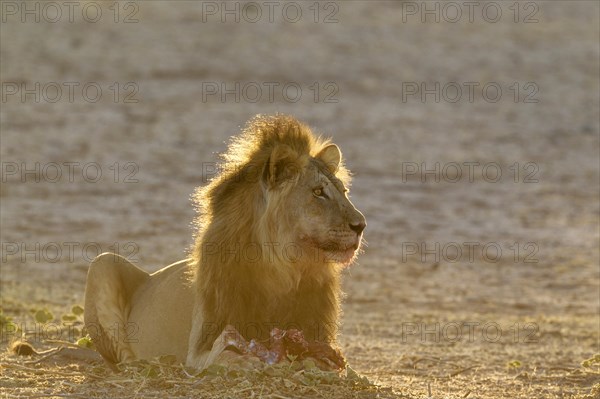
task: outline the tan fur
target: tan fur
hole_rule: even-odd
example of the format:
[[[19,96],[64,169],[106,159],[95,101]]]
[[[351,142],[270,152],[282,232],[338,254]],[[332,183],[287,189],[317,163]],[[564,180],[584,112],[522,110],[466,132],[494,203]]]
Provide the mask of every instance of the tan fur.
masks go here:
[[[258,116],[248,123],[242,134],[232,140],[221,162],[219,174],[205,187],[199,188],[194,196],[194,203],[198,210],[197,231],[190,259],[149,275],[124,260],[119,260],[118,265],[106,259],[92,262],[86,290],[86,325],[97,328],[93,338],[101,343],[99,351],[111,362],[173,354],[189,366],[201,368],[214,341],[226,325],[232,325],[247,339],[268,339],[272,327],[302,329],[307,339],[335,344],[340,314],[340,272],[342,267],[352,261],[359,246],[365,219],[348,200],[346,192],[350,179],[337,146],[315,136],[308,127],[288,115]],[[106,338],[107,322],[137,328],[134,339],[126,342],[120,337]]]

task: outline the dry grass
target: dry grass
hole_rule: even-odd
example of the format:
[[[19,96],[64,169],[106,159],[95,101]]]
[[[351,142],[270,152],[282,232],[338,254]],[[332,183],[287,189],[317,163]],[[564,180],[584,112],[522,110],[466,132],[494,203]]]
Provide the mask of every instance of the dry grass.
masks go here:
[[[333,372],[323,372],[317,369],[302,369],[300,364],[294,363],[249,370],[217,366],[211,367],[199,374],[194,374],[182,366],[156,361],[142,361],[120,366],[118,371],[112,370],[99,359],[88,361],[74,360],[72,356],[64,356],[59,353],[36,360],[29,360],[6,353],[1,356],[3,381],[0,385],[4,397],[25,397],[32,398],[51,397],[84,398],[178,398],[191,397],[214,398],[286,398],[291,397],[314,398],[365,398],[402,397],[390,390],[373,384],[350,369],[343,376]]]
[[[346,341],[346,354],[351,362],[364,376],[349,368],[341,374],[321,371],[309,363],[295,362],[253,369],[213,366],[199,374],[173,362],[170,357],[121,365],[116,369],[109,367],[95,351],[78,346],[75,342],[50,339],[35,341],[36,333],[31,330],[34,324],[11,322],[3,315],[3,331],[13,331],[15,325],[27,325],[28,331],[9,335],[22,337],[32,342],[36,352],[31,356],[16,356],[14,345],[8,345],[0,357],[0,392],[3,398],[176,398],[192,397],[209,398],[412,398],[558,398],[591,399],[600,397],[600,354],[587,358],[580,357],[596,344],[593,331],[586,331],[595,327],[593,318],[569,318],[571,329],[566,329],[567,319],[534,320],[538,327],[528,344],[514,340],[512,335],[505,335],[496,343],[472,341],[467,345],[446,340],[423,340],[419,337],[409,336],[400,340],[405,345],[402,351],[397,349],[398,339],[390,335],[391,341],[363,334],[363,339],[372,339],[360,350],[354,341],[357,337],[351,334]],[[56,335],[64,336],[70,331],[75,331],[74,341],[80,333],[81,321],[79,316]],[[501,326],[515,321],[495,315]],[[472,332],[477,336],[482,332],[477,328]],[[41,313],[30,311],[30,318]],[[577,346],[567,346],[572,342],[578,342]]]

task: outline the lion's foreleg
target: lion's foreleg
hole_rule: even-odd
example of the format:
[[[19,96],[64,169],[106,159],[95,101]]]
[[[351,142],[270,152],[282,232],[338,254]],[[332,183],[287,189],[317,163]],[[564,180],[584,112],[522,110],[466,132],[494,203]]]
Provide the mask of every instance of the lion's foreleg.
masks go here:
[[[205,320],[205,315],[201,298],[197,298],[192,315],[192,323],[188,347],[188,352],[186,360],[186,365],[197,370],[203,370],[219,358],[225,346],[223,346],[227,336],[223,334],[223,325]]]

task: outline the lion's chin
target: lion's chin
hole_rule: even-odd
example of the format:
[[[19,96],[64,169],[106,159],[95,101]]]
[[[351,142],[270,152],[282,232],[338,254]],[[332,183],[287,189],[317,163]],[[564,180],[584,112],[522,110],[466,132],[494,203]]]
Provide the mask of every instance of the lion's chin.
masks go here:
[[[356,250],[353,248],[349,248],[349,249],[337,251],[325,251],[325,262],[335,263],[340,265],[346,267],[353,263],[353,262],[356,257]]]

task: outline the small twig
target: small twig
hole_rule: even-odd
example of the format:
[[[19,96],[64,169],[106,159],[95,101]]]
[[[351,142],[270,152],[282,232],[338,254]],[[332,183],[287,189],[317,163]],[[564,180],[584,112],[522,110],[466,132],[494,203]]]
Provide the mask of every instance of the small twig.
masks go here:
[[[166,383],[178,384],[187,385],[193,385],[197,383],[194,381],[189,381],[181,379],[182,380],[174,380],[168,379],[170,380],[165,380]]]
[[[81,349],[82,347],[75,343],[67,341],[61,340],[50,339],[46,339],[45,341],[51,343],[55,343],[70,347],[74,348]]]
[[[572,371],[577,369],[574,367],[554,366],[556,367],[549,367],[548,370],[555,371]]]
[[[453,377],[464,372],[472,369],[477,367],[477,365],[475,365],[459,370],[458,370],[449,374],[448,377]]]
[[[36,374],[53,374],[57,375],[71,377],[78,376],[81,374],[73,373],[69,373],[51,370],[45,369],[36,369],[18,365],[14,364],[4,364],[3,367],[14,368],[21,370],[26,371],[32,372]]]
[[[57,354],[62,351],[65,347],[60,347],[56,348],[53,348],[50,353],[50,351],[38,352],[38,354],[48,353],[46,355],[39,358],[35,360],[24,361],[23,363],[26,364],[36,364],[41,362],[48,358],[53,356]]]
[[[250,387],[238,390],[233,392],[235,395],[239,395],[236,397],[240,397],[239,394],[246,392],[251,391],[255,389],[256,388],[252,386]]]
[[[442,362],[441,358],[429,357],[422,357],[420,358],[415,360],[412,364],[413,367],[415,367],[417,363],[427,360],[435,362],[440,363]]]
[[[104,381],[118,388],[123,390],[124,389],[126,388],[121,385],[115,382],[108,380]]]
[[[401,370],[399,369],[395,371],[399,374],[410,376],[424,376],[429,375],[427,371],[423,370],[415,369],[405,370]]]

